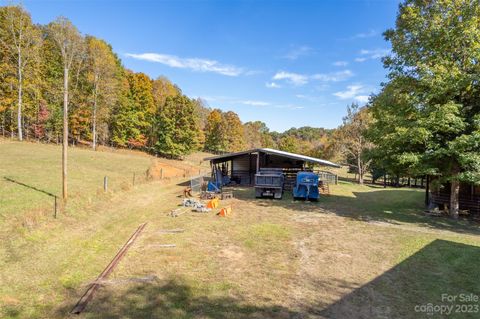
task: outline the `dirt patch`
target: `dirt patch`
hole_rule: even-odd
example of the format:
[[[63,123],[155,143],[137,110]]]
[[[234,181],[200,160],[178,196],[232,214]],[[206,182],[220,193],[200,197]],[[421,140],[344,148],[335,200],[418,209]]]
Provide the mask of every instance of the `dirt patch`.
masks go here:
[[[153,160],[151,165],[147,171],[147,177],[152,180],[176,178],[181,177],[189,177],[199,175],[199,171],[198,167],[194,167],[189,165],[183,164],[172,164],[165,161]]]
[[[5,305],[15,306],[16,305],[20,304],[20,300],[17,299],[13,297],[6,295],[1,297],[0,302]]]
[[[242,250],[237,246],[235,246],[231,245],[221,250],[219,254],[219,256],[228,260],[235,261],[241,260],[244,256],[244,254]]]

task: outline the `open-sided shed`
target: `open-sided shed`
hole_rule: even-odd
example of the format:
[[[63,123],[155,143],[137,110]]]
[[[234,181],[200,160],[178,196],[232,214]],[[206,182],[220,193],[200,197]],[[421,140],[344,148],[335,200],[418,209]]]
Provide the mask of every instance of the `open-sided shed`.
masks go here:
[[[282,169],[288,176],[288,173],[295,173],[306,168],[307,163],[336,168],[341,166],[326,160],[306,156],[268,148],[257,148],[239,152],[225,154],[206,158],[210,163],[213,171],[221,171],[223,176],[228,176],[230,180],[234,181],[240,185],[253,185],[255,174],[263,168],[273,168]]]

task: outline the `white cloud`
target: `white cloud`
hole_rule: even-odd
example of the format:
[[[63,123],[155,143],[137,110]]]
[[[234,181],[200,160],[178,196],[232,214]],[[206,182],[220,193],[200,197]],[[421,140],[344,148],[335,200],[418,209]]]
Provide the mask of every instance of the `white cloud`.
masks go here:
[[[358,95],[359,93],[363,93],[364,91],[364,86],[362,85],[349,85],[351,86],[347,86],[347,90],[334,93],[332,94],[334,95],[341,99],[351,99]]]
[[[301,74],[289,72],[281,71],[277,72],[273,77],[272,80],[284,80],[291,84],[296,86],[300,86],[306,84],[312,80],[316,80],[324,82],[336,82],[346,80],[354,75],[352,71],[348,70],[341,71],[329,73],[319,73],[311,75]]]
[[[353,36],[352,39],[367,38],[373,37],[377,35],[377,31],[376,31],[372,29],[367,32],[365,32],[359,33]]]
[[[300,99],[306,100],[312,102],[319,103],[317,102],[321,102],[325,99],[323,97],[319,96],[315,96],[300,94],[296,94],[295,96]]]
[[[347,66],[348,64],[348,62],[346,61],[337,61],[332,64],[335,66]]]
[[[267,88],[281,88],[281,85],[280,85],[275,82],[268,82],[265,84]]]
[[[356,60],[354,61],[359,62],[363,62],[367,60],[367,58],[359,57],[354,59]]]
[[[272,79],[275,80],[285,80],[290,83],[296,86],[305,85],[308,81],[308,76],[300,74],[287,72],[283,71],[279,71],[274,75]]]
[[[365,95],[357,95],[359,96],[355,96],[354,99],[360,103],[365,104],[369,101],[369,96]]]
[[[230,106],[241,104],[250,106],[255,107],[262,107],[280,109],[296,110],[305,108],[303,106],[299,106],[291,104],[277,104],[274,102],[270,102],[258,100],[241,99],[241,98],[226,96],[205,96],[201,98],[213,104],[218,104],[222,106],[221,108],[225,107],[225,105]]]
[[[255,106],[266,106],[270,105],[270,103],[262,101],[250,100],[246,100],[242,101],[238,101],[241,103],[246,105]]]
[[[333,93],[333,95],[334,95],[343,100],[352,99],[358,102],[363,104],[367,103],[369,99],[369,95],[364,95],[368,90],[367,88],[360,84],[355,84],[357,85],[349,85],[346,90]]]
[[[243,69],[232,65],[226,65],[214,60],[195,58],[182,58],[172,55],[152,53],[147,53],[137,54],[127,53],[126,56],[136,59],[141,60],[159,63],[175,68],[189,69],[194,71],[203,72],[211,72],[229,76],[238,76],[245,72]]]
[[[389,54],[392,51],[389,49],[377,49],[369,50],[364,49],[360,50],[360,55],[361,55],[368,59],[376,59],[381,58]]]
[[[353,73],[349,70],[344,70],[342,71],[324,74],[315,74],[311,76],[312,79],[327,82],[336,82],[345,80],[353,76]]]
[[[291,60],[295,60],[302,56],[306,56],[310,55],[313,51],[313,49],[307,46],[299,46],[301,47],[294,48],[291,50],[285,55],[282,57]]]
[[[287,105],[277,105],[273,106],[276,108],[283,109],[295,110],[304,109],[304,107],[302,106],[298,106],[290,104],[285,104]]]

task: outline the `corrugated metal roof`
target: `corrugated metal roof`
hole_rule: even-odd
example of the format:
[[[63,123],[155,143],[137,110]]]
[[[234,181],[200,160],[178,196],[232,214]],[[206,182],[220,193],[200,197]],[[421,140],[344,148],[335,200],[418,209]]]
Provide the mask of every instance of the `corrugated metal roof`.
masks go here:
[[[337,168],[342,167],[335,163],[325,160],[307,156],[278,150],[267,148],[257,148],[253,149],[239,152],[231,153],[210,157],[204,158],[204,160],[212,161],[218,159],[230,158],[247,154],[262,152],[267,154],[271,154],[285,157],[289,158],[322,165],[326,166],[337,167]]]

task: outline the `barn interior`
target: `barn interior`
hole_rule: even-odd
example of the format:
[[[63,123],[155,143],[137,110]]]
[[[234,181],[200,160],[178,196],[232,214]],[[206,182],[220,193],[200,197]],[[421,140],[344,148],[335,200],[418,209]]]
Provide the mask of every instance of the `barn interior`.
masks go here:
[[[339,165],[326,160],[268,148],[257,148],[240,152],[230,153],[204,158],[209,161],[212,168],[212,177],[217,180],[221,180],[223,184],[228,184],[232,182],[237,185],[246,186],[253,186],[255,179],[255,174],[264,169],[282,169],[286,179],[286,189],[290,183],[291,176],[295,176],[297,172],[307,170],[312,170],[314,166],[334,167],[339,169]]]

